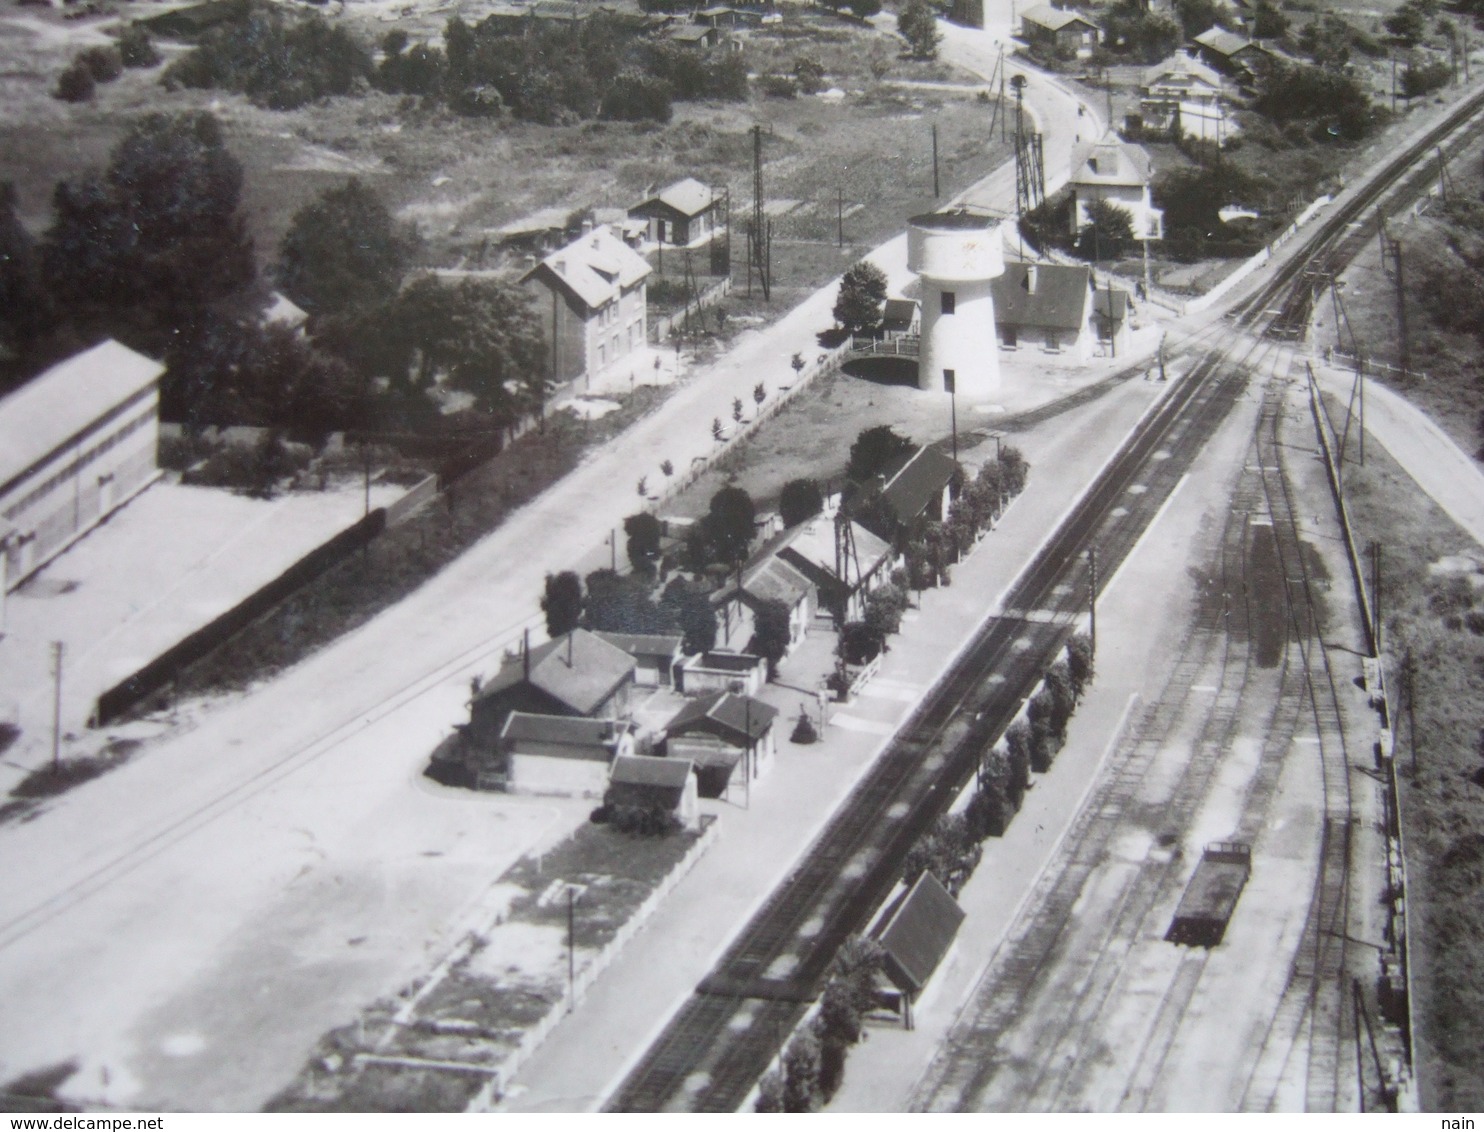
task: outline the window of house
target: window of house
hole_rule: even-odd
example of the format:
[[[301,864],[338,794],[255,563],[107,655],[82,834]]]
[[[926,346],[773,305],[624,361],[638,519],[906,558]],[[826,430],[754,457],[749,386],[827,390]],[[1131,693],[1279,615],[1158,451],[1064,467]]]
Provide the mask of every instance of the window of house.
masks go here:
[[[956,393],[956,374],[954,369],[943,369],[944,390],[951,393]]]
[[[1015,328],[1010,326],[1003,326],[1000,328],[1001,338],[1001,343],[1004,348],[1013,349],[1017,348],[1017,334]]]
[[[1059,352],[1060,348],[1060,340],[1058,331],[1049,328],[1046,332],[1045,340],[1046,350],[1053,352]]]
[[[940,293],[940,308],[941,314],[947,315],[951,315],[955,313],[956,303],[956,292],[944,291]]]

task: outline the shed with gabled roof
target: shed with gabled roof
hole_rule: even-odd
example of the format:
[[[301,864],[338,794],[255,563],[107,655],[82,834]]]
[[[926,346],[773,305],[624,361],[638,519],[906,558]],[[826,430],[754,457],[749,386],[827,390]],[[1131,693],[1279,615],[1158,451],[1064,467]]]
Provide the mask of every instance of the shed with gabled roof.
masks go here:
[[[749,696],[725,691],[717,691],[690,700],[665,726],[667,756],[688,759],[695,765],[700,796],[714,798],[724,794],[736,765],[746,761],[752,777],[757,778],[771,766],[776,750],[775,722],[779,713],[775,707]]]
[[[600,798],[606,789],[609,767],[615,757],[634,753],[633,739],[627,725],[621,721],[535,714],[517,711],[509,714],[493,751],[474,749],[470,767],[477,788],[489,788],[502,779],[507,793]]]
[[[882,498],[899,524],[909,525],[921,517],[940,522],[946,517],[951,499],[952,486],[961,473],[958,464],[948,455],[932,444],[918,448],[914,453],[897,457],[887,465],[882,474]]]
[[[614,758],[603,803],[610,807],[622,806],[673,814],[685,828],[694,828],[699,822],[697,784],[693,766],[689,759],[631,755]]]
[[[1004,274],[993,281],[993,295],[997,328],[1001,348],[1012,349],[1039,346],[1048,352],[1069,354],[1074,360],[1086,360],[1092,353],[1089,326],[1092,311],[1091,272],[1086,266],[1009,262]]]
[[[1021,15],[1021,37],[1034,46],[1040,46],[1060,55],[1079,58],[1089,57],[1099,43],[1101,34],[1099,26],[1089,18],[1075,11],[1059,9],[1043,2],[1026,9]]]
[[[694,178],[688,177],[670,185],[635,205],[629,211],[630,217],[648,221],[650,242],[680,246],[696,246],[709,240],[720,230],[718,214],[721,199],[714,189]],[[705,32],[711,29],[692,27],[685,30]]]
[[[635,683],[642,686],[672,686],[674,681],[674,668],[683,658],[683,636],[676,634],[644,634],[597,631],[597,636],[632,656],[636,662]]]
[[[885,974],[902,993],[905,1003],[904,1020],[911,1029],[911,1006],[933,975],[952,945],[966,913],[931,871],[924,871],[908,891],[885,911],[872,934],[885,952]]]

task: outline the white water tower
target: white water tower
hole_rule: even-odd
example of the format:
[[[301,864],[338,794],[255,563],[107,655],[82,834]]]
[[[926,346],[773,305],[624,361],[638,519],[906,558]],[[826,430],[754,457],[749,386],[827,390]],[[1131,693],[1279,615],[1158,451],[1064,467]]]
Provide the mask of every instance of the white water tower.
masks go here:
[[[991,280],[1005,273],[1000,218],[983,212],[960,209],[916,216],[908,222],[908,267],[921,278],[921,338],[918,385],[921,390],[955,392],[974,399],[997,394],[1001,385]]]

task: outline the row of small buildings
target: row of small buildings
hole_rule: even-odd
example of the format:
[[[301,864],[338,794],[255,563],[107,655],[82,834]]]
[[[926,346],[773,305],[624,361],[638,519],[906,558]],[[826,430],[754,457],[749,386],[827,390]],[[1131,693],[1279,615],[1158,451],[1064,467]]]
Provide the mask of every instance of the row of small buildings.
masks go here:
[[[651,801],[693,822],[698,797],[721,797],[741,779],[766,773],[778,748],[778,709],[758,697],[767,679],[767,661],[747,649],[753,638],[756,611],[766,602],[781,602],[789,611],[790,653],[816,624],[832,626],[859,616],[869,594],[888,579],[900,560],[887,537],[835,512],[772,534],[710,597],[719,635],[710,652],[685,655],[679,634],[629,634],[578,629],[505,657],[499,669],[474,687],[469,718],[434,756],[445,780],[514,793],[606,798],[650,791]],[[944,517],[958,466],[937,448],[926,447],[897,458],[877,483],[885,514],[895,522]],[[639,721],[640,708],[656,694],[675,707],[659,725]]]

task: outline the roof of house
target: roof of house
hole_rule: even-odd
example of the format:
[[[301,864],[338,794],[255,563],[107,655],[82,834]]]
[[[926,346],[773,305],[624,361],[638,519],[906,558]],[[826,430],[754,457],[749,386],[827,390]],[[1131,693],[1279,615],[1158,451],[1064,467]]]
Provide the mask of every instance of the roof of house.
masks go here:
[[[618,298],[622,291],[643,280],[651,270],[646,260],[606,228],[596,228],[549,255],[522,278],[522,283],[538,276],[549,285],[554,283],[567,289],[590,309],[597,309]]]
[[[656,204],[661,204],[687,217],[695,217],[715,207],[718,199],[713,189],[695,178],[688,177],[666,187],[638,204],[630,211],[638,211]],[[703,28],[686,29],[704,35],[711,29]]]
[[[58,449],[94,426],[100,419],[157,384],[166,367],[110,339],[53,366],[0,400],[0,490]]]
[[[683,789],[692,770],[691,760],[641,755],[627,755],[615,757],[610,775],[610,784],[669,789]]]
[[[1222,56],[1231,57],[1247,49],[1251,49],[1261,52],[1266,51],[1261,45],[1241,35],[1232,32],[1217,25],[1194,37],[1194,42]]]
[[[900,522],[908,522],[924,512],[932,501],[958,474],[958,465],[950,456],[933,446],[923,446],[913,453],[896,458],[884,470],[883,498]]]
[[[1021,15],[1023,21],[1027,21],[1052,31],[1059,31],[1075,23],[1080,23],[1096,31],[1098,25],[1087,17],[1075,11],[1057,9],[1048,4],[1037,4],[1025,10]]]
[[[587,715],[608,699],[619,685],[632,675],[637,663],[632,656],[587,630],[578,629],[530,650],[529,679],[531,684],[582,715]],[[526,660],[518,656],[505,659],[500,670],[482,686],[475,698],[477,704],[525,681]]]
[[[678,25],[668,29],[666,33],[668,38],[684,42],[700,42],[715,36],[715,29],[705,25]]]
[[[992,294],[996,321],[1002,325],[1044,327],[1069,330],[1081,330],[1088,310],[1090,269],[1085,266],[1007,262],[1005,273],[992,281]]]
[[[539,0],[530,10],[532,16],[537,19],[577,22],[586,20],[591,14],[585,6],[572,0]]]
[[[517,711],[511,713],[500,732],[500,743],[513,746],[526,742],[567,749],[545,752],[557,757],[589,758],[607,761],[611,755],[615,737],[612,721],[563,716],[551,716]]]
[[[1159,85],[1189,85],[1193,80],[1219,90],[1222,83],[1220,75],[1205,64],[1181,51],[1143,72],[1139,84],[1146,89]]]
[[[925,870],[875,934],[887,957],[887,974],[904,991],[915,994],[926,984],[950,947],[966,913],[931,872]]]
[[[556,231],[565,231],[571,217],[571,209],[559,206],[553,206],[540,209],[525,216],[508,222],[496,229],[496,235],[507,237]]]
[[[759,740],[765,736],[779,713],[776,708],[746,695],[721,691],[701,696],[688,702],[666,725],[665,729],[670,735],[682,734],[690,730],[707,729],[708,724],[738,745]]]
[[[856,583],[846,581],[855,570],[854,563],[845,566],[846,578],[842,579],[836,572],[835,526],[832,520],[821,517],[792,529],[786,542],[778,548],[777,554],[817,586],[852,590]],[[852,520],[850,524],[851,537],[861,574],[870,574],[880,562],[893,554],[890,544]]]
[[[1152,173],[1152,163],[1147,151],[1140,146],[1122,141],[1110,126],[1100,139],[1083,143],[1072,152],[1072,184],[1093,185],[1122,185],[1143,186],[1149,183]]]
[[[888,331],[908,331],[917,318],[919,304],[916,300],[901,298],[888,298],[885,303],[882,321],[882,328]]]
[[[813,582],[796,568],[769,551],[762,559],[744,570],[741,588],[743,600],[750,598],[756,601],[779,600],[792,609],[807,597],[813,587]]]
[[[680,654],[683,639],[682,635],[654,634],[638,634],[596,631],[595,635],[634,657],[673,657]]]

